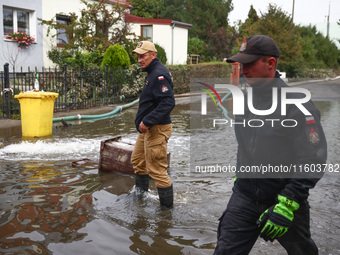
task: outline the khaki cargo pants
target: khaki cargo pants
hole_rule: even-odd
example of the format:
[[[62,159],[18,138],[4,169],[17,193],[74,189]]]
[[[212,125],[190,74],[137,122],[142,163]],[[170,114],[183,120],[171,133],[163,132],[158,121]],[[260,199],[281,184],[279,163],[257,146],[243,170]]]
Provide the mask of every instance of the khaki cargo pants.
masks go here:
[[[171,181],[167,171],[168,164],[167,159],[167,142],[171,135],[172,129],[172,124],[166,124],[164,125],[152,125],[147,133],[140,133],[137,139],[134,150],[131,156],[131,160],[134,170],[136,174],[144,175],[148,174],[154,180],[157,187],[161,188],[165,188],[171,186]]]

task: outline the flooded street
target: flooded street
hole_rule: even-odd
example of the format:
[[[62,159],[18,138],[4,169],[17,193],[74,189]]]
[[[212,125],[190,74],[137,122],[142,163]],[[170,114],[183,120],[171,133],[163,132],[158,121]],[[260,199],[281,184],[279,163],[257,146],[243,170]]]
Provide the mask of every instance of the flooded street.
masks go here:
[[[190,169],[190,120],[191,114],[189,100],[179,100],[172,114],[174,129],[167,148],[171,154],[170,173],[174,188],[174,208],[170,210],[160,208],[156,186],[151,181],[150,192],[142,198],[136,196],[134,188],[134,176],[117,173],[98,172],[100,141],[119,135],[126,141],[134,142],[138,136],[133,123],[137,108],[129,108],[111,118],[88,121],[70,121],[71,126],[67,128],[60,127],[60,122],[53,125],[53,137],[42,139],[21,139],[21,130],[14,129],[12,136],[2,138],[5,147],[0,150],[0,254],[124,254],[150,254],[163,255],[186,254],[212,254],[215,247],[218,221],[228,202],[233,184],[233,174],[197,172]],[[313,238],[319,248],[319,254],[340,255],[339,231],[340,227],[340,172],[327,173],[310,193],[311,217],[311,230]],[[195,130],[195,135],[205,137],[205,143],[196,146],[202,146],[197,165],[205,165],[221,163],[236,164],[236,143],[233,128],[210,129]],[[321,112],[323,125],[328,144],[328,163],[340,164],[340,100],[316,101],[315,103]],[[267,243],[259,238],[250,254],[286,254],[278,243]],[[85,158],[91,159],[91,163],[73,168],[72,162]],[[204,121],[211,121],[207,117]]]

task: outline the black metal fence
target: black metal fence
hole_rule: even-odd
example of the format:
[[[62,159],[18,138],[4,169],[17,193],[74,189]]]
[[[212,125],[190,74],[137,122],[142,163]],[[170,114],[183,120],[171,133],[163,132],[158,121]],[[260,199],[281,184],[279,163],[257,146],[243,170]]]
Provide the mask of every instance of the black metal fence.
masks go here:
[[[51,92],[55,92],[59,94],[55,101],[54,111],[67,111],[71,109],[88,108],[116,103],[121,102],[121,91],[123,87],[130,87],[133,83],[133,72],[127,69],[119,68],[112,70],[107,67],[106,70],[98,68],[81,69],[79,68],[69,68],[66,64],[61,68],[46,68],[30,70],[29,67],[25,72],[22,67],[19,71],[14,69],[10,70],[9,65],[5,63],[4,71],[0,72],[0,85],[1,91],[0,114],[0,118],[11,118],[11,116],[20,114],[20,108],[19,101],[13,97],[21,92],[33,91],[36,78],[38,79],[40,91]],[[124,99],[129,101],[129,98]]]

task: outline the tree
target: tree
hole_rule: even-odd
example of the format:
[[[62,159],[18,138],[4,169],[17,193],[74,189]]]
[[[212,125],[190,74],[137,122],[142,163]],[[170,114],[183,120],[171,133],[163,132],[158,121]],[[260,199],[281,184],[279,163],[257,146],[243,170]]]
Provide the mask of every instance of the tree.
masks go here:
[[[318,50],[316,47],[316,38],[317,30],[315,26],[303,26],[299,27],[301,38],[300,42],[302,46],[302,54],[304,62],[305,67],[318,68],[325,68],[326,66],[324,62],[320,59],[319,60],[317,56]]]
[[[210,60],[221,60],[226,57],[228,57],[232,54],[232,50],[235,44],[237,36],[236,30],[234,28],[230,28],[230,27],[227,29],[223,27],[221,27],[218,31],[214,33],[208,32],[207,44],[206,49],[208,53],[208,56],[210,56]]]
[[[257,34],[264,34],[274,39],[278,45],[281,53],[278,67],[281,71],[286,71],[288,76],[291,77],[298,76],[303,73],[305,68],[334,68],[339,66],[340,56],[340,52],[334,43],[317,31],[315,26],[303,27],[296,26],[292,21],[290,16],[275,5],[269,4],[267,13],[261,13],[261,17],[257,19],[255,13],[250,11],[247,19],[244,23],[240,25],[240,33],[245,37]],[[253,13],[251,18],[250,13]]]
[[[256,11],[253,7],[253,5],[251,5],[249,10],[247,20],[246,18],[245,22],[240,25],[239,30],[240,37],[244,38],[248,31],[247,32],[247,28],[248,28],[254,24],[254,23],[258,22],[259,18]]]
[[[300,34],[298,27],[294,25],[290,16],[284,11],[279,7],[270,3],[269,5],[267,13],[261,13],[261,17],[256,20],[256,18],[251,20],[242,27],[242,32],[246,37],[257,34],[263,34],[268,36],[272,38],[277,44],[280,50],[280,57],[279,66],[284,67],[291,64],[295,66],[298,66],[302,64],[302,46],[299,42]]]
[[[167,64],[167,58],[165,50],[163,47],[157,44],[155,44],[155,47],[157,51],[157,58],[159,58],[159,59],[163,64]]]
[[[152,12],[154,17],[155,10],[154,5],[155,1],[159,6],[163,6],[159,10],[159,18],[166,19],[170,19],[191,24],[193,25],[189,32],[189,38],[197,38],[205,42],[206,49],[204,51],[206,54],[206,60],[217,58],[220,59],[226,55],[234,45],[235,34],[228,24],[228,15],[233,8],[232,4],[232,0],[154,0],[150,1],[144,0],[133,0],[132,4],[136,9],[132,12],[139,16],[148,17]]]
[[[340,18],[339,21],[337,23],[340,27]],[[338,41],[340,44],[340,39]]]
[[[320,33],[315,34],[315,47],[317,51],[316,57],[321,60],[325,63],[327,67],[331,68],[335,68],[339,66],[340,62],[340,51],[337,47],[334,42],[332,42],[329,38],[324,36]]]
[[[185,18],[186,14],[185,9],[186,11],[185,4],[186,0],[164,0],[164,4],[160,11],[160,15],[159,17],[163,19],[170,19],[183,22],[187,22],[187,19]]]
[[[8,46],[8,44],[7,43],[5,48],[4,46],[2,49],[2,54],[0,54],[0,59],[2,59],[5,61],[3,62],[8,62],[14,69],[18,67],[21,63],[27,59],[29,55],[27,54],[20,54],[21,50],[19,47],[15,47],[15,49],[12,48]],[[28,49],[24,51],[31,50],[29,49]]]
[[[54,18],[50,20],[40,20],[42,25],[46,25],[48,27],[47,36],[56,37],[58,34],[52,34],[52,31],[58,31],[58,29],[64,29],[67,35],[72,35],[68,43],[63,48],[57,50],[64,52],[62,55],[74,55],[75,52],[80,51],[80,52],[87,51],[89,52],[99,50],[103,53],[112,44],[118,43],[126,47],[132,48],[134,43],[131,38],[132,34],[128,23],[124,22],[124,16],[128,9],[127,6],[119,4],[108,4],[106,0],[100,0],[97,2],[90,3],[85,0],[80,0],[86,7],[80,10],[80,17],[74,13],[69,13],[70,20],[70,24],[62,23],[58,23]]]
[[[189,32],[190,37],[197,37],[203,40],[207,39],[209,34],[217,33],[221,28],[228,28],[228,15],[233,9],[232,0],[186,0],[185,6],[186,10],[186,14],[183,21],[189,23],[193,25]]]
[[[235,30],[231,29],[228,24],[228,15],[233,9],[232,0],[186,0],[185,4],[186,12],[185,11],[184,21],[193,25],[189,32],[190,38],[197,37],[205,42],[205,50],[207,53],[205,60],[221,60],[225,57],[228,56],[235,43]]]
[[[201,56],[201,57],[207,55],[206,52],[205,48],[205,44],[203,40],[202,40],[197,37],[192,37],[194,38],[189,38],[188,43],[188,54],[197,54]]]
[[[335,68],[339,66],[340,62],[340,51],[335,44],[335,43],[330,40],[319,32],[317,30],[315,26],[303,26],[299,27],[301,35],[302,52],[304,60],[304,64],[306,67],[317,68]]]
[[[241,45],[245,38],[249,36],[249,33],[248,28],[254,24],[254,23],[258,22],[259,18],[259,17],[256,11],[253,7],[253,5],[251,5],[249,10],[248,12],[248,16],[244,23],[243,23],[239,20],[238,24],[235,26],[238,31],[238,34],[236,34],[236,39],[235,37],[236,42],[233,49],[232,50],[232,54],[230,55],[234,55],[237,54]]]
[[[162,9],[164,5],[164,0],[132,0],[131,4],[133,7],[131,14],[141,17],[148,18],[159,18],[159,13],[161,8]]]

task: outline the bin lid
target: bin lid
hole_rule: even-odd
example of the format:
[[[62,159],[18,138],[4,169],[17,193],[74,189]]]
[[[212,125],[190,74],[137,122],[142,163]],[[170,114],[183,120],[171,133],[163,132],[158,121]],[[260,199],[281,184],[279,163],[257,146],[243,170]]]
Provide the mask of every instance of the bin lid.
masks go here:
[[[58,93],[50,92],[43,92],[39,91],[39,92],[32,91],[30,92],[20,92],[19,95],[15,95],[14,97],[18,99],[28,98],[41,99],[53,99],[57,98],[59,94]]]

